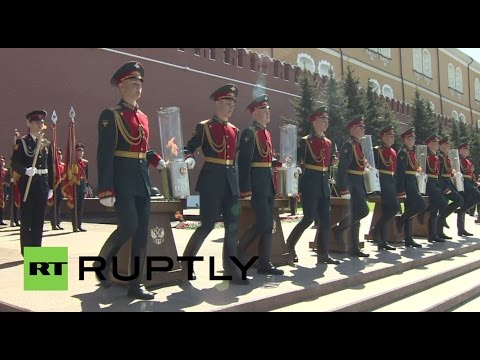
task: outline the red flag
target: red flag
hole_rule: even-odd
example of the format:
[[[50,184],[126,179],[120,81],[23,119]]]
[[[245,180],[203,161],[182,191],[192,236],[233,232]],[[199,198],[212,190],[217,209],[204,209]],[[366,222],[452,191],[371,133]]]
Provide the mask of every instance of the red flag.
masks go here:
[[[65,162],[65,176],[63,182],[62,190],[62,194],[67,198],[67,204],[70,209],[73,209],[75,206],[75,184],[79,185],[78,174],[78,166],[76,162],[75,155],[75,131],[74,122],[72,121],[69,125],[69,132],[68,136],[66,153]]]

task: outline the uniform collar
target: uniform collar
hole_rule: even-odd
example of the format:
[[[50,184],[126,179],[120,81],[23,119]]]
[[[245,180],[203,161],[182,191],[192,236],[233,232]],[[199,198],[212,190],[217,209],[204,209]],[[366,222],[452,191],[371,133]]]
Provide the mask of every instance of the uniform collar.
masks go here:
[[[264,126],[256,121],[254,121],[253,124],[256,128],[263,130],[267,129],[266,128],[266,126]]]
[[[359,142],[359,139],[353,136],[351,136],[351,140],[354,142]]]
[[[219,118],[215,115],[214,115],[212,119],[214,121],[219,123],[223,125],[226,125],[230,122],[227,120],[223,120]]]
[[[325,137],[324,133],[323,135],[320,135],[315,132],[315,131],[312,131],[312,136],[316,137],[320,139],[324,139]]]
[[[119,104],[120,106],[133,110],[138,111],[139,107],[138,104],[134,106],[130,104],[123,99],[122,98]]]

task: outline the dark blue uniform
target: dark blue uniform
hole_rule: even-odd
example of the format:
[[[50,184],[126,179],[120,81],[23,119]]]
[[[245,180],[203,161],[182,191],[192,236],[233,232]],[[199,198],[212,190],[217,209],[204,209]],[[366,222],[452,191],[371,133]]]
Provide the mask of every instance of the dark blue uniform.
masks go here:
[[[465,158],[460,155],[460,166],[464,181],[464,191],[462,195],[464,199],[464,204],[458,211],[457,225],[458,231],[458,236],[470,236],[473,235],[465,230],[465,213],[471,208],[480,203],[480,192],[477,184],[475,175],[473,171],[473,163],[467,158]]]
[[[195,190],[200,193],[200,211],[201,225],[192,235],[184,251],[184,256],[195,256],[198,252],[205,239],[212,230],[218,217],[222,214],[225,227],[225,234],[223,252],[223,264],[229,275],[239,278],[238,268],[230,261],[230,256],[236,256],[237,236],[237,224],[239,212],[238,198],[239,194],[238,176],[235,161],[238,135],[239,129],[227,121],[223,121],[215,116],[210,119],[200,122],[196,127],[192,137],[185,146],[184,150],[186,158],[192,157],[196,149],[200,147],[205,157],[205,162],[200,172]]]
[[[333,228],[335,235],[338,240],[339,233],[350,227],[352,228],[352,242],[354,255],[367,256],[359,250],[359,240],[360,220],[369,214],[369,210],[366,198],[367,195],[364,184],[363,174],[366,162],[360,143],[353,135],[351,138],[344,143],[341,149],[338,170],[338,184],[341,195],[350,193],[351,197],[349,213]]]
[[[244,253],[252,242],[259,236],[258,251],[259,258],[258,269],[260,272],[273,274],[283,274],[283,271],[274,268],[270,261],[272,244],[273,217],[275,192],[271,168],[273,159],[273,149],[269,132],[265,127],[255,121],[251,126],[243,131],[240,138],[238,161],[240,193],[242,197],[251,196],[251,203],[255,216],[255,223],[243,234],[239,244],[239,252]]]
[[[329,169],[331,162],[335,155],[336,147],[332,141],[324,136],[319,136],[313,132],[311,134],[301,138],[299,142],[297,159],[303,170],[303,174],[300,180],[299,188],[303,209],[304,218],[294,227],[287,240],[287,246],[294,261],[297,261],[295,250],[295,246],[303,233],[315,219],[319,218],[319,225],[317,229],[315,238],[317,251],[317,261],[320,263],[330,263],[334,264],[339,262],[330,258],[328,252],[328,235],[330,224],[330,213],[331,209],[330,204]]]
[[[51,145],[48,140],[43,139],[35,167],[37,168],[37,174],[33,176],[26,202],[23,202],[25,192],[29,177],[25,173],[27,168],[32,167],[37,140],[33,138],[31,133],[17,140],[16,142],[11,160],[12,168],[15,172],[22,174],[19,182],[19,187],[21,200],[20,205],[20,236],[21,252],[23,256],[24,246],[41,246],[42,242],[44,219],[45,210],[49,189],[53,189],[53,162]]]
[[[398,231],[401,232],[403,226],[405,240],[405,246],[421,247],[421,245],[416,243],[413,239],[412,234],[412,218],[417,215],[424,212],[427,208],[427,205],[419,191],[417,179],[417,161],[414,150],[405,145],[400,151],[397,158],[396,182],[397,186],[397,194],[400,196],[407,195],[404,204],[404,211],[401,217],[397,218],[396,223]]]
[[[439,236],[440,235],[437,231],[438,228],[442,229],[442,226],[437,226],[438,212],[446,209],[448,202],[441,189],[439,181],[440,167],[440,160],[438,156],[429,149],[428,150],[426,169],[426,173],[428,176],[426,191],[429,199],[429,204],[428,208],[430,212],[430,216],[428,226],[428,241],[431,242],[437,241],[438,242],[444,242],[444,239]]]
[[[464,202],[463,198],[457,190],[451,179],[452,169],[451,162],[447,154],[440,152],[439,154],[440,164],[440,168],[439,179],[440,187],[444,195],[450,202],[447,207],[440,211],[440,212],[437,224],[437,234],[440,236],[445,238],[443,231],[443,227],[446,222],[446,218],[451,214],[457,209],[462,206]],[[449,189],[452,192],[448,192]]]
[[[382,215],[378,220],[374,227],[374,237],[377,241],[379,248],[395,249],[388,245],[386,235],[387,231],[386,226],[387,222],[397,214],[400,209],[400,206],[397,197],[397,193],[395,176],[397,157],[396,151],[392,148],[385,145],[374,147],[374,155],[376,166],[379,172],[381,189]]]

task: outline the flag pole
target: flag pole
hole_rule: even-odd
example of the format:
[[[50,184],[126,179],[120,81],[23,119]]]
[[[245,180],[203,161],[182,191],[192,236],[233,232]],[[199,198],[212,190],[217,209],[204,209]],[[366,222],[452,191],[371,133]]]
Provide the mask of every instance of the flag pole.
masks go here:
[[[72,170],[76,169],[77,165],[76,160],[76,152],[75,145],[76,147],[75,126],[75,111],[72,105],[69,114],[71,121],[71,139],[72,141],[70,155],[70,164],[72,164]],[[74,232],[78,232],[78,225],[77,202],[77,184],[76,186],[77,178],[77,174],[74,170],[71,177],[76,176],[72,179],[73,181],[73,211],[72,226]]]

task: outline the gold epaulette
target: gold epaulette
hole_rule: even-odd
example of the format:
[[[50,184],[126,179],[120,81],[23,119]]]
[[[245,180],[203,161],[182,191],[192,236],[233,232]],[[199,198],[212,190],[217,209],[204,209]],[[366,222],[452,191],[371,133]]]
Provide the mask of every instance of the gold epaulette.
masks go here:
[[[109,110],[113,112],[113,111],[117,111],[121,109],[122,107],[119,105],[117,105],[115,106],[107,109]]]
[[[204,120],[199,123],[202,125],[204,125],[211,121],[213,119],[206,119],[208,120]]]
[[[303,136],[302,139],[306,141],[307,140],[309,139],[310,135],[305,135],[307,136]]]

